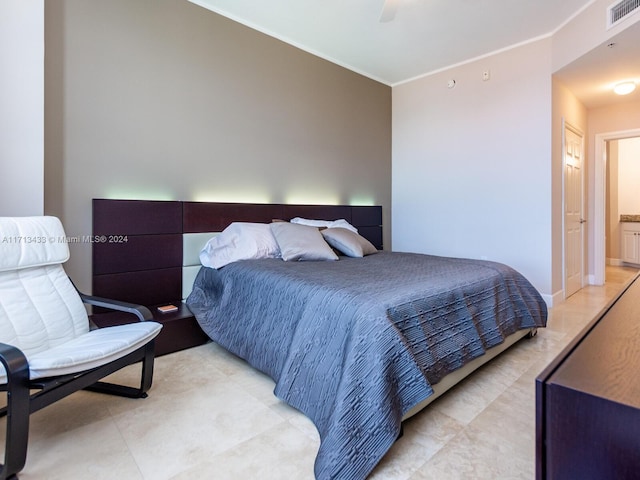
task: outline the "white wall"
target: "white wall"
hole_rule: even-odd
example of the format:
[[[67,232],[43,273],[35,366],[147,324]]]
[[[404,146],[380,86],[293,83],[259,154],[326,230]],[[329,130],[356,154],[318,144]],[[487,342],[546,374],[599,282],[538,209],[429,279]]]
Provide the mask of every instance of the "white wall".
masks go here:
[[[550,75],[640,20],[640,14],[632,15],[612,29],[606,30],[606,10],[611,0],[595,0],[548,38],[396,87],[393,93],[393,149],[392,208],[394,249],[499,260],[514,266],[527,276],[552,305],[554,298],[562,298],[562,169],[557,147],[562,117],[583,128],[587,122],[588,153],[586,202],[589,214],[588,241],[588,273],[594,273],[594,135],[603,132],[635,128],[638,122],[637,109],[630,105],[613,107],[616,112],[590,111],[585,121],[586,109],[556,86],[562,98],[553,98]],[[491,69],[491,81],[483,85],[479,80],[482,70]],[[444,87],[448,78],[455,78],[459,84],[451,91]],[[525,87],[515,91],[517,84]]]
[[[43,215],[44,208],[44,0],[1,0],[0,5],[0,216]]]
[[[640,214],[640,138],[631,138],[629,139],[623,139],[618,141],[618,210],[620,214]]]
[[[392,238],[393,250],[488,259],[509,264],[525,275],[542,294],[551,295],[551,40],[544,39],[393,88]],[[483,70],[490,70],[490,81],[482,82]],[[456,88],[447,89],[448,79],[456,79]]]

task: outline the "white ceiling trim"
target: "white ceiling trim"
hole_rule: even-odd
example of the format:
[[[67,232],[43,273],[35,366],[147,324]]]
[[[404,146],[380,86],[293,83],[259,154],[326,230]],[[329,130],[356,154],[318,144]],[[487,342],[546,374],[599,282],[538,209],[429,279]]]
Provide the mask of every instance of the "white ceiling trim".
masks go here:
[[[491,52],[450,65],[404,80],[389,85],[393,87],[412,82],[419,79],[428,77],[448,70],[472,63],[489,57],[539,41],[553,36],[553,33],[548,33],[525,41],[495,50]]]
[[[321,52],[314,50],[287,37],[262,27],[219,8],[212,6],[204,0],[188,0],[188,1],[201,7],[225,17],[259,32],[274,38],[320,58],[381,83],[390,86],[394,86],[388,82],[369,73],[333,58],[326,55]]]
[[[291,38],[250,21],[224,9],[214,5],[206,0],[188,0],[192,3],[266,35],[286,43],[308,53],[388,86],[392,87],[404,84],[440,73],[445,71],[481,60],[552,36],[564,27],[598,0],[591,0],[550,32],[521,42],[503,47],[499,49],[427,72],[396,82],[386,80],[352,65],[314,49]]]
[[[592,0],[568,18],[561,24],[552,31],[524,41],[492,51],[488,53],[478,56],[425,73],[415,76],[411,78],[390,84],[392,87],[408,83],[423,78],[465,65],[517,48],[551,37],[563,28],[598,0]]]
[[[552,35],[556,33],[566,26],[583,12],[596,2],[598,0],[591,0],[581,8],[568,18],[551,32]]]

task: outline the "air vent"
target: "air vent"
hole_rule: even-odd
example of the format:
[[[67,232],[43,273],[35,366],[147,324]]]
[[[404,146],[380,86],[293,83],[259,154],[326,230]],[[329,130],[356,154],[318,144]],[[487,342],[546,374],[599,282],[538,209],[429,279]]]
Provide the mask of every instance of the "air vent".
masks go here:
[[[607,12],[607,28],[610,28],[617,24],[632,14],[635,13],[640,6],[640,0],[623,0],[618,2],[617,2],[608,7]]]

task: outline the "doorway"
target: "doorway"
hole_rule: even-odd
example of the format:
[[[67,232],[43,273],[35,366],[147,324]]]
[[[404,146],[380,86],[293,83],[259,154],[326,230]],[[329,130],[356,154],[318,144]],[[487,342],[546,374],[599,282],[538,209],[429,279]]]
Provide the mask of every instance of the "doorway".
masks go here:
[[[607,177],[607,142],[614,140],[619,140],[636,137],[640,137],[640,129],[629,130],[599,134],[595,135],[595,173],[594,177],[595,181],[594,196],[595,205],[594,212],[594,222],[592,231],[594,240],[594,274],[592,283],[596,285],[603,285],[605,282],[606,258],[606,226],[605,221],[606,217],[607,197],[608,186],[606,181]]]

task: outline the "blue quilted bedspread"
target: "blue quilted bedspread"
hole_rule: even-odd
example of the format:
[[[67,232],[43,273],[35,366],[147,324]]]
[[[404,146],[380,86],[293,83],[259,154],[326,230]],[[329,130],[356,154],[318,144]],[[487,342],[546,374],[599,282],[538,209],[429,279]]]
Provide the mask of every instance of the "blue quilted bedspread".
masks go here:
[[[216,342],[275,379],[277,396],[309,417],[317,427],[322,442],[315,463],[316,479],[361,479],[367,476],[398,437],[402,418],[407,411],[433,393],[432,386],[448,373],[459,368],[520,329],[545,326],[548,310],[540,295],[524,277],[510,267],[492,262],[403,253],[380,252],[374,255],[355,259],[344,257],[334,262],[286,262],[275,259],[240,261],[217,270],[202,267],[187,303],[205,332]]]

